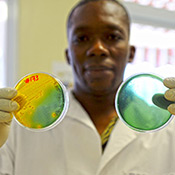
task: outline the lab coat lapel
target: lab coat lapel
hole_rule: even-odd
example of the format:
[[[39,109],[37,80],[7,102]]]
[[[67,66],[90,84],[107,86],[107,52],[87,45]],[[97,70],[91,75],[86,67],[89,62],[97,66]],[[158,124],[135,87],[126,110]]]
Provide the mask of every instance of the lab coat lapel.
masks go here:
[[[67,114],[67,116],[73,119],[78,121],[79,122],[80,122],[88,127],[89,127],[96,131],[97,132],[95,127],[93,123],[90,119],[88,114],[86,112],[82,107],[80,103],[77,101],[72,93],[72,91],[70,91],[69,94],[69,108]]]
[[[112,132],[109,140],[107,145],[105,149],[100,163],[99,170],[98,172],[100,172],[110,161],[113,158],[118,154],[129,144],[134,140],[136,139],[137,135],[137,133],[126,126],[124,125],[120,119],[119,118]]]

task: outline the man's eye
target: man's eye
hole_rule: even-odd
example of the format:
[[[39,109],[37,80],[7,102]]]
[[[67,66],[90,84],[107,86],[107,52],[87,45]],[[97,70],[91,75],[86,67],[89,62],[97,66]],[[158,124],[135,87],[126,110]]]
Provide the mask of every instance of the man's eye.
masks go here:
[[[76,38],[76,42],[85,42],[89,40],[90,39],[86,36],[77,36]]]
[[[117,41],[123,38],[119,35],[117,34],[111,34],[107,36],[107,39],[111,41]]]

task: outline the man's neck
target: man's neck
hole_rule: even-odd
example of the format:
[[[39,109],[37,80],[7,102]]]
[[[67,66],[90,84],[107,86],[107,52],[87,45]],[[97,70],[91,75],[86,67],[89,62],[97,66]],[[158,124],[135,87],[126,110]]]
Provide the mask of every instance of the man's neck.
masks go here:
[[[74,91],[74,95],[76,98],[81,104],[85,110],[86,110],[90,117],[97,129],[100,135],[102,133],[109,123],[113,117],[117,116],[114,103],[115,97],[115,93],[111,94],[112,93],[108,94],[104,95],[104,94],[100,96],[101,95],[95,95],[86,93],[82,93]]]

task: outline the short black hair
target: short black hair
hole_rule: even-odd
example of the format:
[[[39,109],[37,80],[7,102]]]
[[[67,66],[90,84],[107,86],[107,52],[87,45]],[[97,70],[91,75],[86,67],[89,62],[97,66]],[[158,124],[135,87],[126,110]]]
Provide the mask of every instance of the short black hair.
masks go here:
[[[128,33],[130,33],[130,18],[129,14],[127,10],[124,6],[123,4],[116,0],[80,0],[72,9],[69,14],[67,20],[67,31],[71,25],[71,21],[70,23],[73,14],[76,9],[81,6],[88,3],[88,2],[103,1],[110,1],[114,2],[120,6],[123,10],[125,12],[127,25],[128,25]]]

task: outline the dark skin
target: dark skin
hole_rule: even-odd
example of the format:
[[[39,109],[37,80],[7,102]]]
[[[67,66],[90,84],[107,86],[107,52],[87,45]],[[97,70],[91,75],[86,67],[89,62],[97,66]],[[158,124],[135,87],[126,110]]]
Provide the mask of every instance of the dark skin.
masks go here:
[[[67,50],[66,48],[66,54],[68,62],[72,67],[74,76],[74,84],[73,93],[77,99],[88,113],[95,126],[100,135],[103,132],[113,117],[117,116],[114,103],[116,91],[123,80],[123,76],[125,67],[128,62],[132,62],[135,52],[135,48],[129,45],[129,38],[128,25],[125,21],[126,17],[124,10],[118,5],[113,2],[101,0],[103,1],[90,2],[79,7],[75,10],[71,19],[71,24],[68,30],[68,39],[69,45]]]

